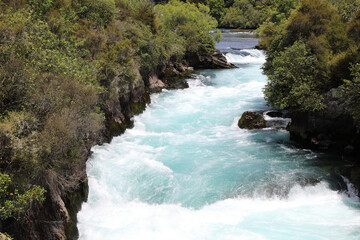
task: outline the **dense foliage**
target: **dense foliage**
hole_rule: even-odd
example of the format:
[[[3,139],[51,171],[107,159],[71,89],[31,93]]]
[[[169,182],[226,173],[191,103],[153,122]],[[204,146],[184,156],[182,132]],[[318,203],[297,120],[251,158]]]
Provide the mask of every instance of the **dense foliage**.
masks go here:
[[[49,172],[55,172],[61,178],[66,179],[86,156],[90,147],[102,139],[103,134],[106,104],[111,101],[120,103],[120,94],[130,87],[136,87],[141,77],[139,68],[143,66],[156,68],[160,61],[171,59],[180,59],[188,52],[199,54],[214,51],[214,37],[208,32],[217,26],[216,20],[209,16],[209,9],[204,5],[196,5],[172,0],[168,4],[155,7],[151,1],[143,0],[40,0],[0,0],[0,168],[0,219],[17,218],[20,222],[22,215],[34,201],[42,202],[46,195],[44,180]]]
[[[171,34],[177,34],[174,36],[181,45],[185,47],[184,51],[191,52],[198,52],[203,53],[215,51],[214,38],[207,33],[216,28],[217,24],[216,20],[209,15],[209,8],[202,4],[196,5],[173,0],[165,5],[158,5],[155,9],[159,19],[161,32],[164,34],[170,33]]]
[[[25,207],[32,203],[33,201],[37,201],[41,202],[45,200],[44,195],[45,190],[38,186],[34,186],[26,191],[22,194],[19,194],[19,190],[13,187],[11,178],[6,174],[0,173],[0,218],[5,219],[11,217],[18,217],[25,211]]]
[[[257,29],[260,25],[262,29],[267,26],[267,31],[273,32],[275,27],[279,27],[283,25],[301,1],[302,0],[181,0],[184,2],[206,5],[210,10],[210,15],[214,17],[218,21],[218,25],[223,28]],[[346,21],[348,21],[355,16],[356,11],[360,6],[360,0],[325,0],[334,6],[341,17]],[[154,3],[165,4],[170,0],[155,0]]]
[[[220,27],[225,28],[254,29],[256,29],[264,23],[275,20],[280,21],[287,18],[290,12],[289,10],[294,9],[300,0],[183,0],[181,1],[186,2],[205,5],[209,7],[210,11],[210,15],[216,19]],[[155,2],[163,4],[169,1],[167,0],[159,0]],[[347,5],[343,4],[345,10]]]
[[[342,94],[346,100],[352,111],[353,117],[359,128],[360,126],[360,65],[359,60],[356,64],[352,65],[351,70],[352,75],[351,76],[351,80],[344,80],[344,85],[341,86]]]
[[[360,114],[359,101],[360,97],[358,93],[359,85],[359,76],[360,44],[359,40],[360,26],[360,2],[356,0],[343,1],[329,0],[302,0],[294,11],[292,6],[286,10],[282,18],[272,18],[259,29],[262,40],[259,45],[269,51],[267,61],[264,67],[264,73],[269,77],[269,81],[264,91],[266,98],[270,104],[297,111],[317,111],[326,109],[326,103],[323,96],[333,88],[342,88],[343,98],[347,100],[349,109],[353,114],[355,120],[360,123],[359,118]]]
[[[121,103],[121,93],[139,84],[141,67],[154,68],[162,61],[179,60],[188,53],[201,54],[213,51],[215,47],[214,40],[220,39],[218,34],[208,34],[217,26],[239,28],[257,28],[262,40],[258,45],[268,51],[268,60],[264,67],[264,72],[270,79],[264,91],[269,104],[296,111],[320,111],[326,109],[324,94],[336,87],[347,103],[356,121],[360,124],[360,4],[359,0],[193,0],[189,1],[167,0],[152,1],[145,0],[0,0],[0,201],[0,220],[14,218],[20,221],[22,216],[34,202],[43,202],[46,196],[44,180],[49,172],[55,172],[65,180],[82,158],[86,158],[90,146],[102,140],[106,108],[109,102]]]

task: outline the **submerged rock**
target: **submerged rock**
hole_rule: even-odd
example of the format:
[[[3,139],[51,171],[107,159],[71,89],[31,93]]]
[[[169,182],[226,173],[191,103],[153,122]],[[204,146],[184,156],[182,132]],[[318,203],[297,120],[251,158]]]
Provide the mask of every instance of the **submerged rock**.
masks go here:
[[[319,182],[320,184],[320,179],[319,179],[312,177],[298,177],[296,180],[297,183],[302,187],[310,186],[314,186],[318,184]]]
[[[348,189],[348,187],[345,181],[345,178],[341,175],[334,171],[332,173],[331,171],[329,178],[330,176],[330,186],[333,190],[342,191],[347,191]]]
[[[243,129],[250,129],[248,130],[254,129],[258,129],[265,128],[266,126],[266,122],[264,118],[261,114],[255,112],[247,111],[243,113],[243,114],[238,122],[238,126]]]

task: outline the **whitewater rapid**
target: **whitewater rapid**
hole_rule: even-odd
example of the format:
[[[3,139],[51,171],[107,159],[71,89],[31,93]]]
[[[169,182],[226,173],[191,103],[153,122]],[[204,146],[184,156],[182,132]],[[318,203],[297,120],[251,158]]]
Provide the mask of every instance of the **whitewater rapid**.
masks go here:
[[[264,53],[254,49],[236,49],[226,54],[227,60],[238,65],[239,69],[221,70],[207,70],[196,73],[188,81],[189,89],[167,91],[152,95],[150,104],[144,113],[134,118],[134,128],[128,130],[109,144],[94,147],[92,156],[87,163],[87,171],[89,179],[89,198],[78,215],[78,226],[81,240],[116,239],[164,239],[194,240],[204,239],[283,240],[296,239],[303,240],[322,239],[353,240],[360,239],[360,210],[358,198],[333,190],[328,181],[328,173],[312,163],[322,157],[308,150],[296,149],[289,142],[289,135],[285,130],[270,127],[263,130],[248,131],[237,128],[237,121],[245,110],[269,110],[264,101],[262,90],[267,80],[260,71],[265,59]]]

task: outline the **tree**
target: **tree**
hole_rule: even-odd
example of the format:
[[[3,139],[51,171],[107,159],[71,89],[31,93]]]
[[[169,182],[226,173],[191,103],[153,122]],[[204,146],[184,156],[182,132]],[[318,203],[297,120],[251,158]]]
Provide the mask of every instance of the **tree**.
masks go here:
[[[222,26],[226,26],[234,28],[251,28],[253,29],[259,27],[259,26],[261,19],[260,13],[254,7],[248,0],[235,0],[233,6],[229,8],[226,14],[223,18],[221,24]]]
[[[320,87],[323,83],[318,80],[317,59],[313,56],[311,54],[303,41],[297,41],[290,47],[281,52],[275,57],[271,63],[264,64],[264,73],[268,76],[269,80],[264,90],[266,100],[272,105],[277,105],[284,109],[288,109],[306,111],[306,110],[310,111],[321,110],[325,107],[322,102]]]
[[[328,3],[322,0],[303,0],[300,5],[296,12],[290,17],[288,22],[286,26],[286,37],[290,39],[290,44],[300,39],[309,39],[313,35],[316,37],[326,33],[328,31],[331,20],[337,16],[338,16],[335,8],[331,7]]]
[[[360,43],[360,10],[356,12],[354,17],[349,21],[347,28],[347,35],[356,42],[359,43]]]
[[[209,5],[210,10],[210,14],[220,23],[223,16],[225,12],[225,4],[224,0],[209,0],[208,7]]]
[[[110,23],[114,16],[116,10],[115,5],[115,0],[75,0],[72,4],[77,10],[80,16],[96,22],[100,25],[102,26],[106,26]]]
[[[344,80],[344,84],[341,87],[342,93],[342,97],[346,99],[346,104],[347,102],[348,107],[351,111],[355,122],[356,123],[358,128],[360,128],[360,63],[357,63],[351,66],[352,79],[350,80]]]
[[[360,0],[328,0],[338,9],[338,13],[342,16],[345,21],[349,21],[351,18],[355,17],[356,13],[356,12],[360,10]]]
[[[49,12],[53,5],[53,0],[29,0],[28,3],[29,4],[31,9],[34,11],[37,16],[43,18],[47,12]]]
[[[163,35],[168,35],[168,32],[172,32],[182,39],[185,45],[185,49],[190,52],[199,53],[204,53],[214,51],[215,49],[214,37],[210,36],[210,31],[216,28],[217,24],[216,20],[210,16],[208,7],[202,4],[197,5],[189,3],[184,3],[177,0],[171,0],[167,5],[156,5],[155,10],[159,19],[159,25]]]
[[[46,191],[42,188],[35,185],[29,188],[22,193],[16,188],[14,188],[12,180],[9,175],[0,172],[0,219],[5,220],[10,217],[19,218],[21,214],[25,212],[32,203],[36,201],[42,203],[45,199],[44,195]]]

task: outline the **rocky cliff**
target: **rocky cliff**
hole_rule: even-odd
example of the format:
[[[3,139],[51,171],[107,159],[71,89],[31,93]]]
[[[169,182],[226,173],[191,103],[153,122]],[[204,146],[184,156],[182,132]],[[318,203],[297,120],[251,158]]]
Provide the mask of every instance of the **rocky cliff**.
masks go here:
[[[341,155],[347,167],[341,170],[344,175],[349,178],[352,183],[360,190],[360,135],[351,115],[351,112],[342,98],[338,97],[337,90],[333,89],[326,94],[324,101],[327,107],[323,112],[292,112],[291,115],[292,120],[287,129],[289,130],[291,139],[302,147],[325,152]]]

